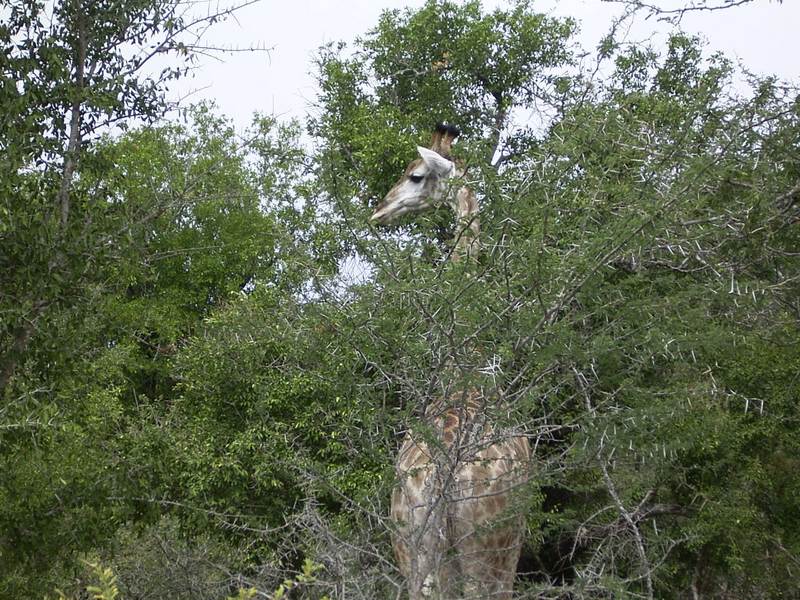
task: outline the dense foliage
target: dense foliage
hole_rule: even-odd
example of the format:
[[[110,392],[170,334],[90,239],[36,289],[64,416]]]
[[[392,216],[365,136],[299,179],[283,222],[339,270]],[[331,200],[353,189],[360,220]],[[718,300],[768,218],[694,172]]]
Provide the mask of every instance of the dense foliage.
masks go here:
[[[517,585],[521,597],[795,598],[800,541],[799,345],[800,103],[797,90],[773,78],[739,74],[724,56],[707,56],[698,40],[676,31],[663,49],[625,45],[609,34],[588,65],[570,39],[576,24],[536,14],[527,1],[487,14],[478,3],[429,2],[417,11],[388,12],[364,39],[323,48],[319,56],[320,110],[308,123],[312,152],[301,143],[302,125],[257,116],[242,137],[211,106],[194,107],[183,126],[164,119],[163,81],[141,77],[122,49],[129,42],[175,49],[184,26],[174,3],[109,3],[91,20],[78,3],[58,3],[50,26],[36,3],[15,2],[0,27],[3,113],[21,117],[2,120],[0,345],[0,598],[77,595],[97,573],[124,598],[226,598],[253,588],[300,597],[395,598],[402,583],[391,556],[387,507],[398,440],[433,398],[475,385],[497,400],[497,422],[526,431],[536,452],[532,481],[519,495],[529,528]],[[453,218],[444,209],[385,231],[368,226],[369,207],[389,189],[437,119],[455,123],[465,132],[456,149],[480,198],[483,254],[477,263],[450,261]],[[150,121],[120,132],[102,128],[132,116]]]

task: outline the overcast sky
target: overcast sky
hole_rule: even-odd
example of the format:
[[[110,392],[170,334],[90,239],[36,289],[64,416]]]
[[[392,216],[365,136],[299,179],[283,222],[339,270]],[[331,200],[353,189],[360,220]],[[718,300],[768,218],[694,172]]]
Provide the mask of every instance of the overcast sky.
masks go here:
[[[205,58],[191,80],[184,81],[174,93],[182,96],[189,91],[194,91],[189,100],[214,99],[223,113],[234,118],[238,127],[245,127],[255,111],[283,117],[303,118],[309,111],[316,93],[313,74],[316,49],[324,43],[341,40],[349,42],[374,27],[382,10],[390,8],[420,7],[425,0],[262,0],[256,4],[240,10],[236,18],[215,26],[205,41],[225,47],[242,49],[251,47],[270,48],[270,52],[236,53],[223,56],[224,63]],[[800,2],[792,0],[779,4],[773,0],[755,0],[752,4],[712,13],[693,13],[683,18],[682,29],[703,36],[712,50],[721,50],[753,71],[764,74],[772,73],[800,84],[800,34]],[[558,16],[571,16],[579,22],[581,30],[578,38],[583,48],[594,48],[598,40],[607,32],[613,18],[622,12],[622,6],[594,0],[542,0],[533,4],[536,10]],[[640,19],[628,34],[629,41],[645,40],[669,30],[668,26],[653,19]],[[483,0],[486,9],[507,5],[502,0]],[[661,0],[660,5],[688,4],[689,0],[669,2]]]

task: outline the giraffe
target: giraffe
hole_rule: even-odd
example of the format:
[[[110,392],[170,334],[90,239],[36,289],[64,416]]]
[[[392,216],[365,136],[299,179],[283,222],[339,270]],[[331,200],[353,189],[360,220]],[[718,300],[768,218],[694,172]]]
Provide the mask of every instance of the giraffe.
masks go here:
[[[397,484],[391,496],[390,517],[394,524],[393,547],[398,566],[406,581],[410,600],[465,598],[487,598],[510,599],[522,542],[524,517],[510,505],[513,490],[526,481],[531,448],[526,437],[501,431],[492,422],[486,411],[487,397],[483,390],[474,387],[445,395],[431,402],[425,412],[422,427],[405,435],[396,460]],[[418,147],[419,158],[411,162],[400,179],[376,208],[370,220],[379,224],[390,223],[404,214],[423,211],[444,203],[451,207],[458,220],[455,259],[463,255],[474,259],[479,249],[478,203],[474,194],[464,183],[465,170],[451,159],[451,145],[460,132],[452,126],[438,125],[433,134],[430,148]]]

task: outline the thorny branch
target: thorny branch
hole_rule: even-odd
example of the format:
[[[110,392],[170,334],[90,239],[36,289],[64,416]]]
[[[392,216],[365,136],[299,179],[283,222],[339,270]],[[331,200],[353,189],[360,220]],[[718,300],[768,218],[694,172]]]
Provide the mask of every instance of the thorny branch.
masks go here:
[[[603,0],[604,2],[625,5],[635,10],[643,10],[647,11],[647,18],[653,17],[676,24],[680,23],[682,19],[686,14],[694,12],[711,12],[724,10],[752,3],[755,0],[689,0],[688,4],[682,7],[676,8],[663,8],[659,5],[639,0]],[[776,0],[781,4],[783,0]]]
[[[602,449],[598,447],[597,457],[606,488],[613,501],[615,506],[634,538],[636,550],[641,563],[642,575],[645,581],[647,592],[647,598],[652,599],[654,592],[652,577],[652,568],[648,559],[643,538],[635,514],[640,512],[642,508],[653,494],[653,490],[648,491],[636,510],[632,513],[626,508],[620,497],[615,484],[608,471],[606,459],[602,457]],[[592,404],[585,376],[573,367],[576,383],[584,398],[586,410],[589,415],[595,415],[595,410]]]

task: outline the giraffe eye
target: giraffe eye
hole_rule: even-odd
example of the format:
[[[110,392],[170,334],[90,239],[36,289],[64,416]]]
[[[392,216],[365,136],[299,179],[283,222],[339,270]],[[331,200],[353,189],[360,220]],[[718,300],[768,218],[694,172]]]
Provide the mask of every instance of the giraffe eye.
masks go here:
[[[409,175],[409,179],[414,183],[417,184],[421,182],[424,178],[424,176],[422,175],[416,174],[413,174]]]

